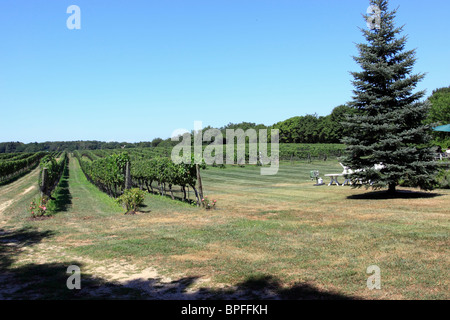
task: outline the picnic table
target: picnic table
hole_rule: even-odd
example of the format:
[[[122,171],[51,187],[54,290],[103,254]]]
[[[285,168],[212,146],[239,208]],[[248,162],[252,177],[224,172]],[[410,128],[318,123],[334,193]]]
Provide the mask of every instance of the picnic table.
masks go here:
[[[340,185],[337,179],[338,179],[338,177],[345,175],[341,173],[337,174],[326,174],[325,177],[330,177],[330,181],[331,180],[329,184],[327,185],[329,186],[333,184],[334,183],[336,183],[337,187],[338,186]]]

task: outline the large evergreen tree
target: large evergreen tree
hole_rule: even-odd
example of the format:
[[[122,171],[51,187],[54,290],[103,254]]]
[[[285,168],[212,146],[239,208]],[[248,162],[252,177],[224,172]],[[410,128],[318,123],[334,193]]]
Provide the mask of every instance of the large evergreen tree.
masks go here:
[[[426,95],[424,91],[414,92],[415,87],[425,74],[411,74],[415,60],[415,50],[405,50],[407,36],[399,36],[404,27],[396,27],[394,21],[397,10],[389,11],[387,0],[370,0],[371,5],[379,16],[364,16],[367,21],[375,18],[374,23],[367,29],[361,29],[367,43],[358,44],[359,56],[354,58],[362,70],[358,72],[352,72],[355,87],[353,100],[349,105],[358,111],[355,115],[349,116],[347,125],[350,133],[343,141],[347,145],[344,163],[356,172],[351,177],[354,183],[361,182],[366,183],[370,181],[373,188],[378,189],[388,187],[389,192],[395,192],[397,185],[403,182],[410,186],[414,186],[429,190],[433,188],[436,166],[433,161],[432,152],[428,146],[430,135],[430,126],[423,124],[429,108],[428,103],[420,100]]]

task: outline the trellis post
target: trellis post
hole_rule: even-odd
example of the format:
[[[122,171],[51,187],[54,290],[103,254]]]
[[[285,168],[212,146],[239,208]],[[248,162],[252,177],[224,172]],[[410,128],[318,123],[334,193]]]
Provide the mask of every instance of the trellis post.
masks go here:
[[[42,173],[41,185],[40,187],[41,193],[41,197],[43,197],[47,192],[47,186],[48,174],[48,170],[47,168],[43,168]]]
[[[200,172],[199,164],[196,164],[196,168],[197,176],[198,185],[200,200],[203,199],[203,193],[202,182]]]
[[[126,164],[125,181],[125,189],[130,189],[132,186],[130,168],[130,164],[129,160]]]

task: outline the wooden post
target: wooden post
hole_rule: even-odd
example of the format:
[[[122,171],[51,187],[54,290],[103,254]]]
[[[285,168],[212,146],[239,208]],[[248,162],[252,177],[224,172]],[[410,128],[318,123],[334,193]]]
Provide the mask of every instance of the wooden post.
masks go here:
[[[203,191],[201,178],[199,165],[197,164],[196,163],[196,167],[197,177],[198,185],[200,200],[203,199]]]
[[[172,186],[172,184],[169,184],[170,195],[171,195],[172,200],[175,200],[173,193]]]
[[[128,161],[126,164],[125,182],[125,189],[130,189],[131,187],[132,182],[131,181],[130,164]]]
[[[186,198],[186,187],[185,186],[181,186],[181,192],[183,192],[183,201],[187,201]]]
[[[42,175],[41,185],[40,187],[41,193],[41,197],[42,197],[47,194],[47,186],[48,174],[48,170],[47,168],[43,168]]]

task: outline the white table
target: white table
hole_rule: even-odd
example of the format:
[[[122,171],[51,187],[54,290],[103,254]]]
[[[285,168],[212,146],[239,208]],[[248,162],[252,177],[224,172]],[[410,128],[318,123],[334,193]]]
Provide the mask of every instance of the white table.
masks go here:
[[[344,186],[347,184],[352,185],[351,179],[347,178],[348,179],[345,179],[344,183],[341,185]]]
[[[341,173],[339,174],[326,174],[325,177],[330,177],[330,181],[331,180],[329,184],[327,185],[330,186],[334,183],[338,186],[340,185],[337,179],[339,179],[337,178],[344,175]]]

